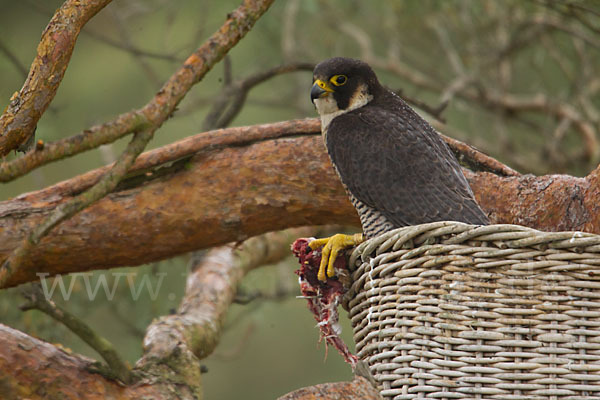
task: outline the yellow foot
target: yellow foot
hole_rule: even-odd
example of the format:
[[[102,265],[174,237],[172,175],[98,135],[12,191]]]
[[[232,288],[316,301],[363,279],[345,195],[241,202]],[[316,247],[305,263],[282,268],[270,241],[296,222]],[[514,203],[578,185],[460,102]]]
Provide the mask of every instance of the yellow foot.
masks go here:
[[[323,247],[320,265],[318,273],[318,279],[321,281],[326,281],[328,277],[333,277],[335,274],[334,267],[334,263],[340,251],[350,247],[356,246],[364,241],[363,235],[359,233],[354,235],[336,234],[328,238],[316,239],[309,243],[309,247],[314,250],[322,246]]]

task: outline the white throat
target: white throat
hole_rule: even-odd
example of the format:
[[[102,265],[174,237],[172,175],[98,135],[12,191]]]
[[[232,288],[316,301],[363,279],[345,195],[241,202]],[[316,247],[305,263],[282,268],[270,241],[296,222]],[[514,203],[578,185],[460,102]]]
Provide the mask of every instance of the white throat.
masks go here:
[[[352,111],[365,105],[374,97],[368,93],[366,86],[361,86],[352,97],[349,103],[349,107],[345,109],[339,109],[335,100],[331,94],[324,97],[315,99],[314,103],[321,119],[321,123],[322,133],[325,135],[329,125],[334,118],[342,114]]]

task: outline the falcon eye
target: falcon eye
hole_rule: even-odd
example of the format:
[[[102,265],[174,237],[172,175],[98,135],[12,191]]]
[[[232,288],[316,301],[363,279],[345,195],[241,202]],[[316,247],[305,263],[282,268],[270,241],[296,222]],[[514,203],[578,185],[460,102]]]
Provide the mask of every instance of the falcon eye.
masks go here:
[[[334,76],[330,78],[330,82],[332,82],[335,86],[339,86],[344,85],[347,81],[347,77],[344,75],[334,75]]]

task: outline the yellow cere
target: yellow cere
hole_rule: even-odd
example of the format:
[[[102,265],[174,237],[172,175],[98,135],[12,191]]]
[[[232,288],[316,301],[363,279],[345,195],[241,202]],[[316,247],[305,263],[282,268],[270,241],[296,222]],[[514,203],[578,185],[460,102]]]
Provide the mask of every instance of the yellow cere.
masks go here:
[[[328,92],[332,92],[333,91],[329,85],[325,82],[319,79],[318,78],[315,82],[320,88]]]

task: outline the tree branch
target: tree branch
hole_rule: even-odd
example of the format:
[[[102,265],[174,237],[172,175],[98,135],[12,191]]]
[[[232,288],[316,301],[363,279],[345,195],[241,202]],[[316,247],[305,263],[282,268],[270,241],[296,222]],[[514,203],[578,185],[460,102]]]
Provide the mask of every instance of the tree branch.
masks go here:
[[[50,21],[43,34],[37,50],[37,54],[32,64],[27,78],[20,92],[13,95],[7,108],[0,118],[0,157],[6,156],[10,152],[26,141],[33,133],[38,121],[54,97],[63,77],[70,60],[77,39],[82,27],[112,0],[92,0],[84,2],[76,0],[67,0],[56,12]]]
[[[0,164],[0,181],[7,181],[6,176],[18,177],[40,166],[114,141],[129,133],[142,130],[148,126],[159,126],[172,115],[176,107],[193,85],[199,81],[252,27],[257,20],[270,6],[274,0],[244,0],[241,6],[229,14],[227,19],[220,29],[211,36],[202,46],[197,49],[169,79],[150,102],[140,109],[119,115],[113,120],[86,130],[74,136],[44,145],[43,149],[30,152],[15,160]]]
[[[0,52],[4,54],[6,57],[23,76],[25,78],[26,78],[28,74],[28,70],[26,68],[20,61],[16,55],[9,49],[7,45],[5,45],[3,41],[0,40]]]
[[[290,63],[274,67],[267,70],[259,72],[242,79],[227,83],[217,98],[213,103],[203,123],[203,129],[222,128],[228,126],[242,108],[249,91],[254,87],[261,83],[276,76],[290,72],[301,71],[312,71],[314,68],[314,64],[308,63]]]
[[[521,174],[495,159],[481,152],[472,146],[447,136],[440,134],[449,146],[459,161],[464,166],[466,166],[473,171],[484,172],[490,172],[500,176],[516,176]]]
[[[568,104],[558,102],[554,102],[544,95],[540,94],[532,96],[519,96],[508,94],[497,94],[490,91],[485,91],[478,94],[469,92],[464,94],[474,100],[479,100],[480,103],[488,107],[503,110],[509,112],[525,112],[538,111],[555,117],[560,120],[565,119],[570,120],[581,136],[585,146],[582,152],[587,159],[597,162],[600,157],[600,149],[596,135],[596,129],[592,124],[584,119],[576,109]]]
[[[23,291],[23,296],[27,299],[27,303],[19,307],[22,311],[26,311],[36,309],[46,314],[64,325],[101,355],[110,369],[108,374],[126,384],[132,383],[134,376],[129,368],[119,355],[115,348],[104,338],[98,335],[86,324],[81,320],[66,310],[60,307],[46,298],[39,284],[39,282],[31,285]]]

